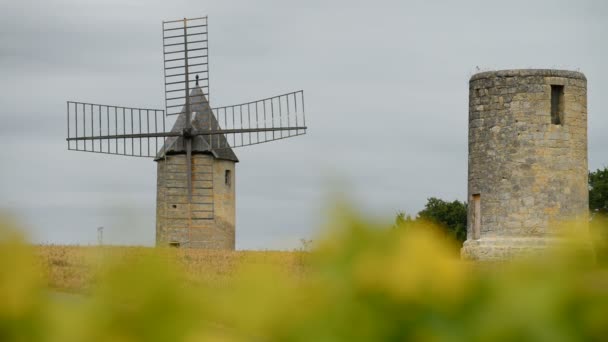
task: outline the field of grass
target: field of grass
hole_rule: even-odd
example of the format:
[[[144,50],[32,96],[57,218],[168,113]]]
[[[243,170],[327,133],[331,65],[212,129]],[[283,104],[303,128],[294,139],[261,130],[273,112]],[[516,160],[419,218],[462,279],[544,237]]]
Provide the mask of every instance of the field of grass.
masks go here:
[[[302,277],[306,267],[306,258],[310,253],[298,251],[221,251],[171,248],[161,249],[149,247],[103,246],[85,246],[35,245],[34,250],[48,283],[51,289],[70,292],[88,292],[103,272],[104,265],[115,263],[125,260],[133,262],[137,259],[142,259],[160,255],[164,258],[173,262],[186,276],[188,281],[201,285],[212,287],[222,287],[231,283],[240,268],[248,266],[270,266],[294,278]]]

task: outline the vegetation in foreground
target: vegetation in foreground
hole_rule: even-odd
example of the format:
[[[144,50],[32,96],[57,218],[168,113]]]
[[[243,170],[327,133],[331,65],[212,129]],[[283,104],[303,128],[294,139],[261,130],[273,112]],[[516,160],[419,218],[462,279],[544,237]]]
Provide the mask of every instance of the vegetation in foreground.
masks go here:
[[[553,341],[604,340],[608,333],[608,274],[594,266],[586,253],[578,254],[576,249],[556,251],[547,259],[481,267],[459,261],[457,244],[428,224],[416,220],[403,229],[380,227],[343,210],[328,226],[326,236],[319,239],[312,253],[235,252],[201,253],[174,249],[110,248],[38,248],[25,245],[7,226],[0,230],[0,341],[231,341],[254,340],[285,341],[379,341],[390,340],[439,341]],[[72,289],[84,288],[87,294],[65,298],[47,288],[59,279],[80,279],[64,287]]]

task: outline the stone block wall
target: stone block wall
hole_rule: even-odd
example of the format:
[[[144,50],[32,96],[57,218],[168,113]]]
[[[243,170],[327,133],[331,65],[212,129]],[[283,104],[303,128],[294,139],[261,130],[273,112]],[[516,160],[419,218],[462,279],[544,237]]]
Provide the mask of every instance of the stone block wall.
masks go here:
[[[587,165],[587,99],[586,78],[582,73],[557,70],[507,70],[481,73],[472,76],[469,85],[469,142],[468,187],[469,204],[468,225],[468,238],[462,253],[477,253],[466,248],[478,248],[483,240],[492,241],[502,238],[535,238],[559,235],[558,228],[562,222],[575,219],[585,220],[588,212]],[[560,113],[559,124],[552,120],[552,113],[557,103]],[[561,89],[562,93],[556,103],[554,88]],[[480,227],[474,227],[475,214],[480,216]],[[477,212],[472,201],[475,196],[479,202]]]
[[[235,243],[235,162],[217,159],[208,154],[192,154],[192,202],[188,201],[188,190],[186,158],[184,154],[168,156],[157,161],[157,196],[156,241],[157,246],[166,246],[170,244],[177,244],[182,247],[213,249],[234,249]],[[225,178],[228,170],[230,179]]]

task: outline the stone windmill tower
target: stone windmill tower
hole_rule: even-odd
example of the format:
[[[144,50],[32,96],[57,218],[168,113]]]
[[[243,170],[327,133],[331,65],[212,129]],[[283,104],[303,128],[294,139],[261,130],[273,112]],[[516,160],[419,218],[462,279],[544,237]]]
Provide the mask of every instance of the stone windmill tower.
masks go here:
[[[163,22],[163,41],[165,100],[165,110],[114,106],[68,101],[67,106],[67,141],[69,150],[154,158],[157,164],[156,242],[158,246],[177,246],[212,249],[235,249],[235,164],[239,161],[232,149],[306,134],[303,90],[236,105],[212,108],[209,101],[208,23],[207,17]],[[175,118],[172,128],[168,130],[167,118]]]
[[[223,134],[216,137],[220,140],[216,146],[228,146],[221,148],[213,147],[208,137],[200,135],[191,139],[191,156],[188,157],[188,140],[182,136],[168,138],[154,160],[157,162],[157,202],[156,235],[157,245],[168,245],[213,249],[235,249],[235,164],[239,161]],[[191,102],[195,103],[191,108],[194,118],[192,125],[194,129],[202,131],[220,128],[200,86],[197,83],[190,93]],[[184,111],[178,117],[171,132],[182,132],[187,126],[187,119]],[[184,156],[191,160],[190,175],[188,175],[187,160]],[[187,189],[191,189],[190,195]]]
[[[467,239],[462,250],[463,257],[482,260],[507,259],[522,252],[540,251],[554,241],[559,241],[562,236],[559,227],[565,222],[572,220],[585,223],[588,215],[587,114],[587,82],[583,73],[561,70],[506,70],[490,72],[483,72],[472,76],[469,83],[469,147],[468,192],[469,206]],[[579,229],[585,229],[584,223]]]

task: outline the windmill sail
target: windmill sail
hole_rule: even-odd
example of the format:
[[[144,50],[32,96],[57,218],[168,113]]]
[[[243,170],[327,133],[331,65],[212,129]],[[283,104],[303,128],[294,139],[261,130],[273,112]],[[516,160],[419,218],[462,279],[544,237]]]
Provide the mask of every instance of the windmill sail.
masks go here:
[[[195,116],[189,129],[183,105],[172,129],[168,130],[164,110],[113,106],[68,101],[67,106],[67,141],[69,150],[143,157],[159,157],[166,153],[170,154],[185,150],[185,132],[192,136],[192,152],[210,152],[219,159],[237,160],[232,148],[258,144],[305,134],[307,129],[304,108],[304,96],[302,91],[295,92],[242,104],[211,109],[201,86],[195,86],[190,92],[191,111]]]
[[[303,90],[268,98],[236,105],[213,108],[213,112],[221,129],[216,131],[212,129],[208,131],[202,130],[195,134],[209,135],[212,148],[222,149],[226,141],[231,148],[247,146],[288,138],[305,134],[307,129],[304,107],[304,97]],[[223,135],[226,140],[216,139],[214,135]]]
[[[67,101],[67,144],[69,150],[143,157],[153,157],[164,142],[164,138],[173,133],[167,133],[164,111],[157,109],[124,107]]]
[[[209,100],[208,36],[207,27],[207,17],[167,21],[163,22],[163,42],[165,99],[166,115],[174,115],[182,113],[181,109],[185,106],[188,95],[194,86],[194,82],[200,86],[206,100]]]
[[[306,134],[303,90],[256,101],[230,106],[211,108],[209,102],[209,82],[207,17],[163,22],[163,48],[165,79],[165,96],[166,110],[122,107],[68,101],[67,107],[68,145],[69,150],[158,158],[168,154],[208,152],[221,159],[237,160],[232,148],[252,145]],[[165,115],[178,115],[172,130],[167,130]]]

